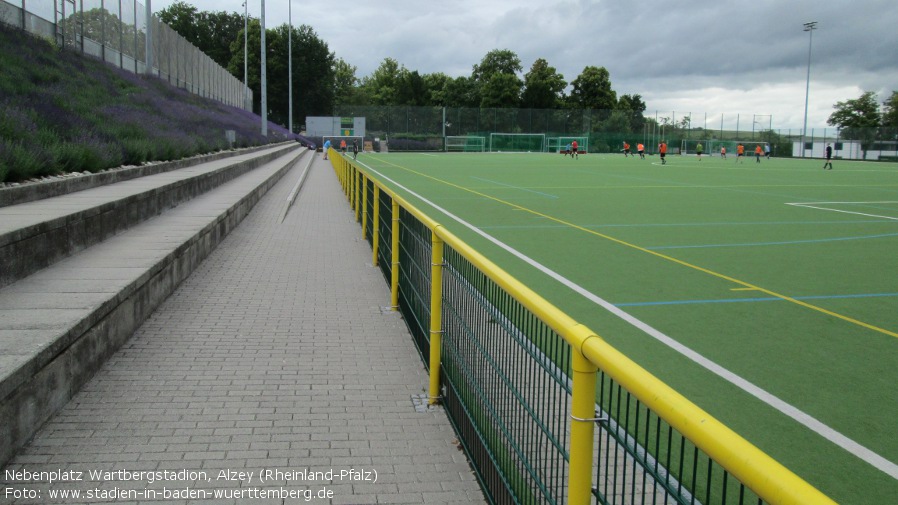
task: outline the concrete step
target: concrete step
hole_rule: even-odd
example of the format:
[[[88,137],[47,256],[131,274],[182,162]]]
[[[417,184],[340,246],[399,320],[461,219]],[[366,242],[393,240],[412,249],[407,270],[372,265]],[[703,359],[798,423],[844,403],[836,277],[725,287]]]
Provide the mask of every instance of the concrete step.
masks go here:
[[[209,190],[287,153],[303,148],[292,142],[262,150],[214,160],[175,170],[20,204],[0,207],[0,281],[0,287],[6,286],[62,259]]]
[[[310,161],[314,153],[292,147],[273,151],[276,157],[251,171],[149,219],[134,218],[141,222],[113,236],[100,230],[105,240],[59,261],[0,289],[0,465],[7,461],[16,449],[28,441],[42,424],[62,407],[155,309],[242,220],[273,185],[304,156]],[[151,190],[146,190],[162,199],[168,198]],[[150,205],[133,210],[160,207]]]

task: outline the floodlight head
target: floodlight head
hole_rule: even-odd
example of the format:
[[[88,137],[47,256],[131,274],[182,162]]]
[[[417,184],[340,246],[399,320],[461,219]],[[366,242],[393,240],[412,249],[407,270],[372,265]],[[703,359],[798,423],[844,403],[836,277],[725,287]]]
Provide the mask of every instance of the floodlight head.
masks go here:
[[[811,31],[816,29],[816,26],[818,22],[815,21],[813,22],[804,23],[804,30],[802,31]]]

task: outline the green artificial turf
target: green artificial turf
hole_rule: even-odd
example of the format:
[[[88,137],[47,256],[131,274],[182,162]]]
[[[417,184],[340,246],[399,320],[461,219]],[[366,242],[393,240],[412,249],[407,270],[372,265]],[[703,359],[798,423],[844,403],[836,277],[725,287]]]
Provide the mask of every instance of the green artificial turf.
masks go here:
[[[898,245],[898,164],[836,161],[833,171],[823,171],[821,160],[780,159],[744,160],[671,156],[664,167],[654,155],[643,160],[615,155],[586,155],[576,159],[553,154],[379,154],[359,156],[361,168],[386,177],[425,198],[426,202],[398,188],[407,199],[578,321],[583,322],[626,355],[839,502],[881,504],[898,497],[898,480],[754,397],[467,228],[457,217],[536,261],[733,374],[808,415],[894,465],[898,462]]]

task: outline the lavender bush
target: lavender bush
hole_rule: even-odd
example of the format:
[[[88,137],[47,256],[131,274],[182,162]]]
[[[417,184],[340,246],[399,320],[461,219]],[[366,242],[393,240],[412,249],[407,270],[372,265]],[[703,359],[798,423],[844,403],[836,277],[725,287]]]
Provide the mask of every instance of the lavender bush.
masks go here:
[[[60,50],[50,43],[0,23],[0,119],[0,182],[21,180],[73,171],[97,171],[122,165],[175,159],[229,148],[224,131],[235,130],[237,137],[236,147],[245,147],[292,139],[303,141],[282,127],[270,123],[268,137],[260,135],[260,118],[250,112],[197,96],[157,78],[136,75],[76,53]]]

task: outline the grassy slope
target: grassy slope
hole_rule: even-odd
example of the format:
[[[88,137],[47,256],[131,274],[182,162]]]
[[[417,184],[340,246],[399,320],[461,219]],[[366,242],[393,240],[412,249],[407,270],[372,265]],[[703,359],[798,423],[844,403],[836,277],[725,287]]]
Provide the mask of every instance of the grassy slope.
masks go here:
[[[98,171],[112,167],[175,159],[228,148],[224,130],[236,130],[238,148],[284,140],[290,136],[285,129],[271,124],[268,137],[262,137],[259,130],[260,118],[251,113],[194,95],[158,79],[139,76],[77,53],[60,50],[50,43],[0,23],[0,121],[0,182],[15,181],[73,171]]]

